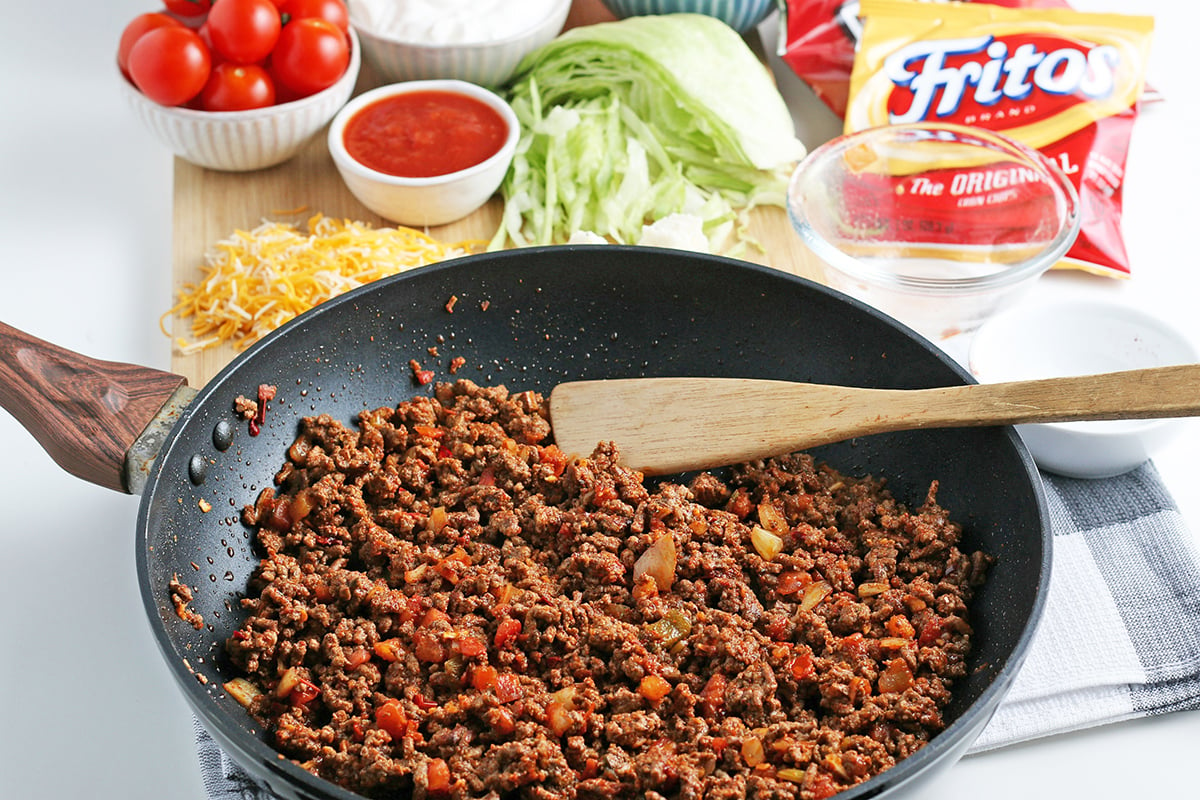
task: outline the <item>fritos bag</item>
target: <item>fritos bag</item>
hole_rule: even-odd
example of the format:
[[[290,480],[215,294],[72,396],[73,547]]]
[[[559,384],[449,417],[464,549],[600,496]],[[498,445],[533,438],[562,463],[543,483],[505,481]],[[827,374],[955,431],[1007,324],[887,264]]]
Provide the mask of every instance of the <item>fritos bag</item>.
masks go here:
[[[876,126],[926,120],[957,123],[997,131],[1038,150],[1061,167],[1079,193],[1082,224],[1079,237],[1060,265],[1114,277],[1127,277],[1130,271],[1120,226],[1125,165],[1131,131],[1143,85],[1153,26],[1151,17],[1085,13],[1062,9],[1010,9],[982,3],[934,4],[909,0],[861,0],[864,27],[852,74],[844,128],[847,133]]]
[[[786,39],[780,50],[780,57],[839,118],[844,116],[855,52],[861,33],[860,0],[787,0],[784,17],[787,23],[780,32]],[[1013,8],[1069,8],[1066,0],[974,0],[978,2]]]

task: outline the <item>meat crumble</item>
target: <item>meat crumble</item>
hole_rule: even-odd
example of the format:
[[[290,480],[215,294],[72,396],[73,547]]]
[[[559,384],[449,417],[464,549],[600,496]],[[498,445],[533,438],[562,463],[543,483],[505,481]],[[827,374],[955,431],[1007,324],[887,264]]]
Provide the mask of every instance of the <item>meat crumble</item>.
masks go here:
[[[936,482],[919,508],[905,508],[875,478],[846,476],[804,454],[792,454],[653,488],[621,464],[613,444],[601,442],[589,458],[569,459],[554,445],[544,397],[460,380],[392,408],[365,411],[351,428],[326,415],[306,418],[274,483],[242,514],[263,554],[243,604],[248,617],[227,642],[227,654],[244,675],[227,686],[269,733],[277,750],[313,773],[371,798],[825,798],[880,773],[923,746],[941,729],[953,681],[964,676],[972,636],[967,606],[990,566],[990,556],[959,550],[960,528],[936,502]]]

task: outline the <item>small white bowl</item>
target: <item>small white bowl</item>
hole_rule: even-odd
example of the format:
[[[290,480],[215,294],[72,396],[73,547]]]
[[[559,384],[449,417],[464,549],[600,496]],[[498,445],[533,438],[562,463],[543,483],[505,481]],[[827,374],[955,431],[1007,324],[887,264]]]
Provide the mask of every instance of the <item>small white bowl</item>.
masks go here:
[[[1197,352],[1187,338],[1161,320],[1136,308],[1110,303],[1079,301],[1025,306],[1002,313],[984,324],[976,333],[969,350],[969,369],[980,382],[989,383],[1110,372],[1197,362]],[[1140,465],[1175,434],[1183,421],[1178,419],[1152,419],[1030,424],[1016,427],[1038,466],[1045,471],[1076,478],[1102,478],[1122,474]]]
[[[708,15],[721,20],[740,33],[744,33],[762,22],[777,6],[776,0],[603,0],[603,5],[619,18],[634,16],[676,13],[695,13]]]
[[[489,41],[446,43],[405,41],[383,30],[372,28],[372,23],[355,3],[349,3],[351,19],[359,33],[367,61],[384,83],[438,79],[457,79],[489,87],[498,87],[510,78],[524,57],[554,39],[562,30],[571,7],[571,0],[557,0],[545,18],[517,34]]]
[[[371,211],[392,222],[415,227],[442,225],[461,219],[481,207],[498,189],[512,162],[520,135],[520,124],[510,105],[490,90],[469,82],[454,80],[407,81],[376,88],[360,95],[345,105],[334,118],[328,133],[328,148],[338,171],[351,193]],[[499,112],[508,127],[508,135],[499,151],[484,161],[465,169],[439,176],[414,178],[391,175],[367,167],[352,158],[345,147],[344,132],[348,121],[364,107],[382,99],[418,91],[442,91],[461,94],[480,100]]]
[[[360,46],[356,35],[351,29],[351,58],[345,74],[331,87],[299,100],[247,111],[215,112],[163,106],[147,98],[122,75],[118,76],[129,106],[145,126],[176,155],[192,164],[220,171],[251,171],[283,163],[292,157],[326,125],[351,96],[357,80],[361,64]]]

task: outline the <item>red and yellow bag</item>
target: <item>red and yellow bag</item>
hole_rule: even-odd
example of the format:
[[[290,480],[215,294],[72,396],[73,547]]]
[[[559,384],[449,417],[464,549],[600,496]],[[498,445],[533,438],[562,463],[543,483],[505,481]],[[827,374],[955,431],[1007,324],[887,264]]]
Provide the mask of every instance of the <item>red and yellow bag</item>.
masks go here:
[[[1130,271],[1120,226],[1125,165],[1131,131],[1143,85],[1153,26],[1151,17],[1076,12],[1068,9],[1010,9],[984,3],[928,3],[911,0],[860,0],[864,26],[852,73],[844,126],[847,133],[882,125],[928,120],[957,123],[997,131],[1036,149],[1059,165],[1079,192],[1082,221],[1080,235],[1061,265],[1116,277],[1127,277]]]
[[[860,0],[787,0],[782,19],[786,22],[781,33],[787,38],[780,52],[781,58],[839,118],[844,116],[855,54],[862,28],[859,12]],[[978,2],[1013,8],[1070,8],[1066,0],[974,0]]]

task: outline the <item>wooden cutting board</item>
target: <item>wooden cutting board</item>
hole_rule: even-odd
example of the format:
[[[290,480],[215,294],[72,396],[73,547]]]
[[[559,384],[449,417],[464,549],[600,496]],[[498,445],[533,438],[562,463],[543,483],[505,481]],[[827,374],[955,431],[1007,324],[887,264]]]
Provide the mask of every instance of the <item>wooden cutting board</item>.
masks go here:
[[[345,187],[329,155],[323,130],[296,156],[279,166],[247,173],[226,173],[205,169],[176,158],[174,166],[172,298],[164,298],[164,310],[171,307],[183,284],[200,280],[206,252],[238,230],[250,230],[266,220],[296,224],[302,228],[309,217],[317,213],[336,219],[351,219],[379,227],[392,225],[363,207]],[[763,252],[751,251],[745,256],[748,260],[808,277],[801,260],[799,246],[783,208],[757,208],[750,212],[749,235],[763,246]],[[172,370],[187,378],[192,387],[202,386],[236,356],[233,345],[227,344],[186,355],[173,346]],[[470,239],[491,239],[498,226],[503,202],[497,198],[465,220],[427,230],[435,238],[448,242]],[[189,321],[173,316],[163,324],[174,338],[190,338]],[[380,84],[368,66],[364,64],[356,93]]]

